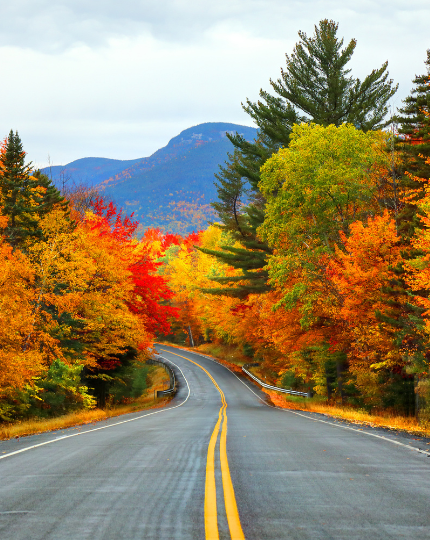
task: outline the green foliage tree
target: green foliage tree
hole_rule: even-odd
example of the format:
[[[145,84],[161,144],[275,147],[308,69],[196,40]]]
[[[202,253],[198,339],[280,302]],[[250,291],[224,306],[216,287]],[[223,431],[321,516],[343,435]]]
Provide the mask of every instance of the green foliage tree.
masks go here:
[[[88,392],[88,387],[81,382],[81,375],[83,368],[81,364],[68,365],[56,358],[47,371],[37,378],[34,385],[28,385],[22,391],[17,391],[14,397],[12,408],[15,417],[50,417],[64,414],[81,409],[90,409],[95,407],[97,401]]]
[[[351,123],[356,127],[364,131],[380,129],[388,123],[383,121],[388,112],[387,103],[397,89],[392,80],[388,80],[387,61],[379,69],[375,69],[362,81],[349,75],[351,70],[346,67],[350,61],[356,46],[356,40],[352,39],[346,47],[342,49],[344,40],[337,37],[338,23],[324,19],[316,26],[314,37],[309,37],[303,32],[298,32],[301,40],[295,47],[292,56],[286,55],[286,71],[282,70],[282,77],[271,84],[278,95],[291,104],[303,115],[303,121],[311,121],[326,126],[333,124],[338,126],[344,123]]]
[[[215,294],[229,294],[242,297],[251,292],[263,292],[268,290],[267,275],[263,269],[271,252],[270,247],[257,236],[257,229],[264,222],[265,199],[259,189],[260,169],[271,155],[283,147],[288,147],[293,124],[310,121],[325,126],[332,124],[338,126],[347,121],[366,131],[380,128],[388,111],[387,103],[398,88],[388,79],[387,62],[372,72],[362,81],[351,76],[347,66],[356,47],[356,40],[352,40],[343,48],[344,40],[337,37],[338,23],[325,19],[315,26],[315,35],[309,38],[304,32],[299,32],[300,41],[295,47],[292,55],[287,57],[287,65],[280,78],[276,82],[270,81],[276,95],[260,90],[260,100],[255,104],[248,99],[243,107],[259,128],[259,137],[252,144],[238,134],[229,137],[235,148],[228,163],[216,174],[219,201],[213,204],[221,222],[221,227],[231,232],[244,248],[234,251],[226,246],[222,251],[211,252],[222,261],[244,270],[242,279],[236,278],[230,291],[226,293],[226,289],[212,289]]]
[[[348,236],[351,223],[365,218],[377,211],[376,188],[372,173],[373,166],[387,159],[382,150],[385,145],[385,138],[381,132],[364,132],[347,123],[338,127],[304,124],[294,126],[289,147],[281,150],[270,158],[263,167],[260,188],[267,199],[266,218],[259,232],[277,252],[270,260],[270,275],[279,284],[287,283],[293,268],[304,267],[317,274],[322,273],[318,263],[323,255],[333,253],[336,244],[341,244],[341,233]]]
[[[11,130],[9,134],[4,148],[0,156],[0,186],[3,210],[3,214],[9,218],[7,226],[3,233],[9,242],[14,246],[21,244],[28,236],[38,235],[38,221],[36,217],[37,183],[31,176],[31,164],[25,164],[25,155],[19,135]]]
[[[38,187],[43,188],[38,191],[40,191],[37,210],[37,215],[42,216],[48,213],[56,206],[60,208],[66,212],[68,219],[69,215],[69,203],[61,194],[59,190],[54,186],[50,178],[39,170],[37,170],[31,175],[36,179]]]

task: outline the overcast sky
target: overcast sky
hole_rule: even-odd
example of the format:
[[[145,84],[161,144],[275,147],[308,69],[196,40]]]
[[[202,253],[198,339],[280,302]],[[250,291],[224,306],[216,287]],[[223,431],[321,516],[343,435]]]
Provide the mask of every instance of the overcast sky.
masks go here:
[[[6,136],[11,129],[18,130],[29,158],[38,166],[46,165],[49,159],[53,165],[65,164],[78,158],[92,156],[126,159],[148,156],[184,129],[203,122],[219,121],[253,125],[240,104],[247,98],[257,100],[259,88],[270,90],[269,78],[277,79],[285,62],[285,53],[292,53],[299,29],[310,35],[320,19],[329,18],[339,22],[339,34],[347,41],[356,37],[358,43],[351,65],[353,75],[361,78],[388,59],[390,76],[401,86],[392,103],[395,108],[409,92],[413,75],[425,73],[426,50],[430,47],[430,1],[425,0],[87,0],[1,0],[0,35],[1,96],[0,137]]]

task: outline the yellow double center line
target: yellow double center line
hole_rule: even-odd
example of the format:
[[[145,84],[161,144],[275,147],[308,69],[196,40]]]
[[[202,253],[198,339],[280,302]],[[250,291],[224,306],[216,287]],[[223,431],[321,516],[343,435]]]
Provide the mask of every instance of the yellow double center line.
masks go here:
[[[231,540],[246,540],[241,525],[233,486],[230,473],[227,456],[227,403],[223,392],[213,377],[207,370],[197,363],[185,357],[167,350],[161,349],[163,351],[185,359],[197,366],[205,372],[220,393],[222,405],[219,411],[218,419],[210,439],[208,450],[206,467],[205,500],[204,511],[206,540],[219,540],[218,521],[216,494],[215,465],[215,449],[220,429],[221,427],[220,448],[220,455],[221,471],[225,505],[228,524],[230,532]]]

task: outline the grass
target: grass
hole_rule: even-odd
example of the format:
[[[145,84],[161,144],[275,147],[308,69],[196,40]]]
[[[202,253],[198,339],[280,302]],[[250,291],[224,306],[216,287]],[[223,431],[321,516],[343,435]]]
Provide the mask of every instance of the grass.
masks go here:
[[[117,416],[152,408],[158,408],[167,404],[171,400],[154,398],[155,391],[165,389],[165,382],[167,379],[166,371],[161,367],[154,367],[150,372],[150,386],[141,397],[135,399],[131,402],[123,405],[114,406],[104,409],[83,410],[71,413],[58,417],[46,419],[37,418],[33,419],[0,426],[0,440],[6,440],[50,431],[54,431],[67,428],[91,423]]]
[[[227,362],[237,367],[238,365],[240,368],[247,363],[252,362],[252,359],[243,355],[237,347],[227,345],[213,344],[203,344],[197,347],[198,350],[204,354],[207,354],[216,358],[221,358]]]
[[[310,399],[282,394],[275,391],[263,389],[268,395],[273,404],[282,408],[312,412],[324,414],[339,419],[346,420],[353,423],[402,431],[426,437],[430,437],[430,428],[426,427],[420,426],[416,418],[412,417],[399,416],[389,411],[382,411],[377,414],[371,414],[362,410],[340,405],[323,403],[316,398]]]

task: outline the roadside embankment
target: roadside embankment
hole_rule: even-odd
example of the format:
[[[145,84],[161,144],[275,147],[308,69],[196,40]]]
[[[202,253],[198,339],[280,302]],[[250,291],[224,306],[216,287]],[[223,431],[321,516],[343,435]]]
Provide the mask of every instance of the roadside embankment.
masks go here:
[[[91,423],[117,416],[147,409],[162,407],[169,403],[170,398],[156,398],[157,391],[164,390],[167,383],[166,371],[161,367],[154,367],[151,371],[150,378],[151,384],[139,398],[134,399],[128,403],[111,406],[104,409],[97,408],[89,410],[81,410],[57,417],[44,419],[38,418],[0,425],[0,440],[4,440],[72,427]]]

